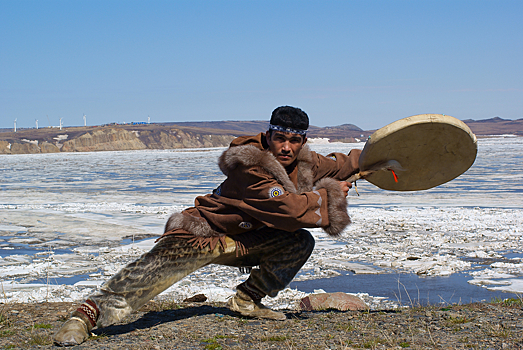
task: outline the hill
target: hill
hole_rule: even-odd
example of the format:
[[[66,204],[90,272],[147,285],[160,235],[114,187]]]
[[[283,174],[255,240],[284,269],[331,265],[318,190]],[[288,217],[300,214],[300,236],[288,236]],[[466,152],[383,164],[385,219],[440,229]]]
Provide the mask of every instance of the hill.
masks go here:
[[[492,118],[483,120],[474,120],[470,119],[466,120],[463,120],[475,134],[480,136],[493,135],[503,135],[510,134],[514,135],[523,136],[523,119],[512,120],[496,117]]]
[[[267,129],[267,122],[257,121],[227,121],[223,122],[192,122],[125,125],[114,124],[101,126],[73,127],[29,129],[18,129],[16,133],[11,130],[4,132],[0,132],[0,154],[52,153],[63,152],[109,151],[122,150],[195,148],[218,147],[226,147],[235,137],[243,135],[256,134]],[[344,125],[339,127],[323,128],[311,126],[308,137],[325,137],[342,142],[355,142],[358,138],[362,139],[372,134],[352,125]]]
[[[57,152],[72,152],[159,149],[226,147],[236,136],[255,134],[266,130],[268,125],[267,121],[210,121],[208,122],[179,122],[173,123],[108,125],[83,127],[41,128],[18,129],[16,133],[9,129],[0,129],[0,154],[50,153]],[[325,127],[310,126],[308,133],[308,138],[327,138],[331,141],[342,142],[355,142],[365,140],[375,130],[364,130],[352,124],[344,124],[339,126]],[[512,134],[523,136],[523,119],[513,120],[508,120],[497,117],[485,120],[468,120],[464,121],[477,136]]]

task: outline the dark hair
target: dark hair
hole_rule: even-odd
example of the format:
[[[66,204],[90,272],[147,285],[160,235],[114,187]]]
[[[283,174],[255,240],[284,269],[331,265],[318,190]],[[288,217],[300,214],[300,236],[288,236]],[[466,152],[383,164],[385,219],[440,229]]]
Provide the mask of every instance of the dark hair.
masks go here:
[[[272,113],[270,121],[270,124],[275,125],[296,129],[307,130],[309,126],[309,120],[308,116],[304,111],[299,108],[288,106],[282,106],[275,109]]]

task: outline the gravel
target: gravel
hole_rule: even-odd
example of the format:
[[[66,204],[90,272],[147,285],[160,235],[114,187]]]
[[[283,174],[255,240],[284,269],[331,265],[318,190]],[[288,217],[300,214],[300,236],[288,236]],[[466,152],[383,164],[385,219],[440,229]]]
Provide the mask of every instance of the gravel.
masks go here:
[[[227,309],[223,303],[178,303],[166,301],[152,301],[117,325],[101,329],[95,329],[92,337],[83,344],[72,349],[356,349],[360,348],[375,349],[523,349],[523,303],[517,299],[508,299],[503,302],[460,304],[402,308],[396,310],[303,312],[287,311],[287,321],[256,320],[237,317]],[[19,304],[0,304],[0,349],[44,349],[57,348],[52,343],[52,336],[77,305],[72,303],[31,303]]]

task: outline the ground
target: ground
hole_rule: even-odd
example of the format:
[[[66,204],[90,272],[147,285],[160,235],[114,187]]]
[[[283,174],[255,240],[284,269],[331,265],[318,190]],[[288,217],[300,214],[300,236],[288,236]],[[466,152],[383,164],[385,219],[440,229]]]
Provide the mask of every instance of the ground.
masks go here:
[[[254,320],[237,317],[221,303],[178,303],[166,301],[152,301],[118,325],[94,331],[92,337],[83,344],[72,349],[284,349],[500,349],[523,349],[523,303],[516,298],[503,301],[460,305],[413,307],[396,310],[338,312],[334,311],[310,312],[289,311],[287,321]],[[56,348],[52,343],[52,336],[77,305],[70,303],[29,303],[25,304],[0,304],[0,349],[44,349]]]

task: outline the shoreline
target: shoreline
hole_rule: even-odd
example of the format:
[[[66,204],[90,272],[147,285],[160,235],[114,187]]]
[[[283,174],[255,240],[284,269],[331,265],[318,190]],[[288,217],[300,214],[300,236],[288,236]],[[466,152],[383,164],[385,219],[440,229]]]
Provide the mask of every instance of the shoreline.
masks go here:
[[[227,135],[215,145],[208,143],[197,141],[201,134],[191,138],[188,147],[183,144],[178,144],[174,147],[148,147],[142,143],[138,142],[132,142],[128,140],[124,142],[92,144],[88,146],[74,146],[64,151],[60,140],[53,144],[47,141],[22,139],[21,142],[12,143],[4,140],[0,140],[0,156],[5,155],[44,154],[54,154],[58,153],[63,154],[110,152],[137,151],[196,151],[220,149],[228,147],[230,141],[237,136],[231,135]],[[308,144],[315,145],[354,144],[364,144],[366,139],[352,137],[345,140],[331,140],[326,137],[316,137],[310,138]],[[476,135],[477,139],[514,138],[518,138],[523,137],[523,135],[509,134],[494,134],[490,135]]]

